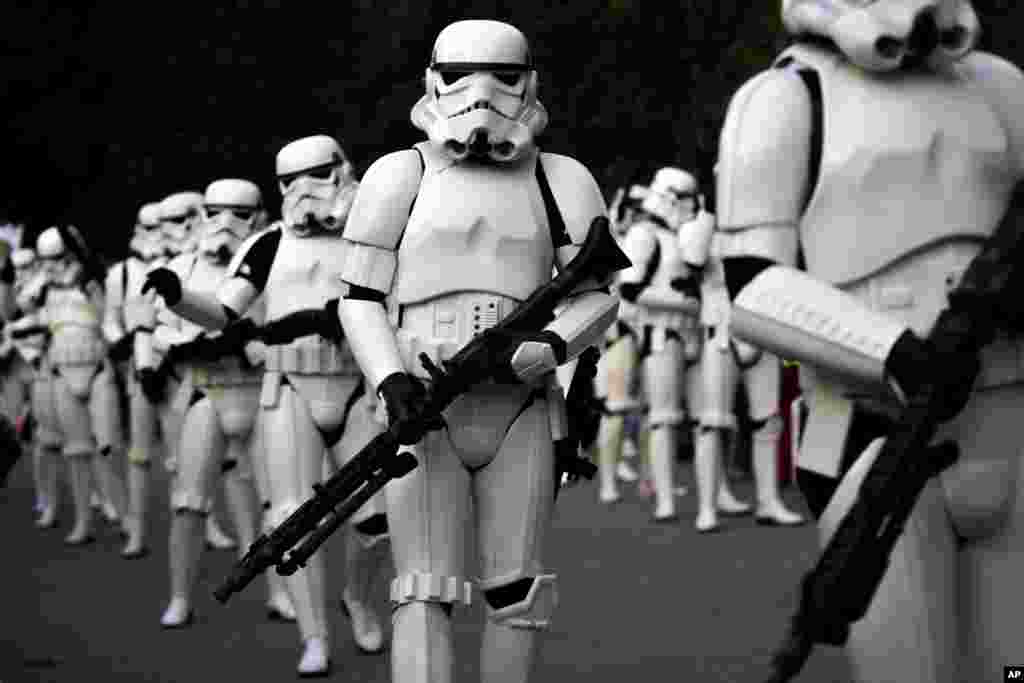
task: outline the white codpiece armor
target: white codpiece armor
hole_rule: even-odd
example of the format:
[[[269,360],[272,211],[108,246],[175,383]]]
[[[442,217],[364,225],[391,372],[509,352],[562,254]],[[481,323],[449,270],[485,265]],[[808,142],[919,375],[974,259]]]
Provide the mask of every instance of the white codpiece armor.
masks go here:
[[[893,396],[883,384],[895,339],[906,333],[927,334],[967,264],[1007,212],[1020,210],[1010,202],[1024,175],[1024,77],[1017,68],[994,56],[970,51],[976,26],[968,1],[904,0],[838,9],[826,26],[802,24],[803,30],[832,39],[845,54],[800,44],[782,55],[775,68],[754,78],[734,98],[727,116],[719,161],[719,220],[732,256],[760,256],[778,264],[755,273],[735,299],[734,332],[801,363],[808,419],[799,452],[798,472],[809,501],[818,503],[821,536],[826,540],[851,503],[888,430],[878,412],[892,406]],[[1024,599],[1014,586],[1024,552],[1024,490],[1020,486],[1021,452],[1005,435],[1016,433],[1023,393],[1020,341],[1003,335],[981,353],[982,370],[968,404],[936,436],[960,443],[960,460],[929,482],[908,522],[867,615],[854,625],[848,646],[856,680],[956,681],[982,679],[1012,656],[1019,644],[1010,636]],[[899,26],[904,15],[906,28],[892,31],[893,45],[863,40],[854,27]],[[788,23],[829,16],[816,7],[826,0],[794,0],[785,4],[791,12],[806,5],[811,14],[788,17]],[[792,272],[799,245],[808,275]],[[838,489],[820,487],[839,478]]]
[[[621,275],[621,292],[636,306],[634,316],[641,336],[639,353],[642,360],[644,389],[648,412],[647,422],[651,431],[648,455],[655,495],[654,520],[669,521],[676,519],[674,476],[673,472],[678,440],[677,430],[686,423],[687,407],[693,408],[696,400],[697,362],[700,356],[701,338],[699,323],[700,301],[695,295],[679,290],[679,281],[693,280],[694,272],[684,260],[679,246],[677,233],[684,220],[691,218],[696,207],[696,185],[691,175],[679,169],[665,168],[657,173],[643,201],[640,217],[627,231],[622,247],[634,265]]]
[[[553,370],[599,341],[616,314],[617,301],[601,290],[609,283],[592,281],[582,284],[547,329],[565,341],[565,358],[556,359],[547,343],[524,342],[510,364],[522,383],[479,382],[445,411],[447,430],[430,432],[411,449],[420,465],[410,473],[389,483],[386,490],[397,576],[392,585],[394,641],[403,645],[391,657],[394,683],[450,683],[454,676],[450,607],[470,603],[472,585],[463,566],[467,517],[473,514],[482,575],[478,583],[488,607],[480,680],[526,683],[536,631],[548,628],[557,598],[556,577],[546,572],[540,552],[549,523],[556,484],[551,397],[561,393]],[[415,115],[413,119],[432,140],[380,158],[365,173],[344,235],[352,250],[342,278],[353,288],[337,309],[347,338],[374,390],[396,378],[429,377],[415,356],[422,351],[435,361],[448,359],[474,336],[496,324],[576,254],[594,218],[607,215],[603,200],[590,172],[572,158],[539,153],[531,144],[505,163],[493,163],[501,147],[486,129],[462,158]],[[454,24],[440,34],[429,74],[435,79],[461,67],[467,80],[534,78],[525,41],[516,29],[500,22],[468,21]],[[380,302],[390,296],[391,319]]]

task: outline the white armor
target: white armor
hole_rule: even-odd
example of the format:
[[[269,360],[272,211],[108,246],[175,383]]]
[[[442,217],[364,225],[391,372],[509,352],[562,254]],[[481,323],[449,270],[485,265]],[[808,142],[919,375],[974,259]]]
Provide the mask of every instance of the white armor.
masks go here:
[[[719,220],[734,255],[766,257],[778,264],[759,273],[735,300],[734,333],[765,341],[781,330],[789,339],[775,350],[815,372],[804,393],[810,413],[800,450],[800,473],[843,478],[820,520],[825,539],[853,500],[860,481],[881,445],[882,430],[861,431],[875,404],[892,399],[878,385],[897,331],[926,335],[967,263],[1010,207],[1011,193],[1024,175],[1024,81],[1018,68],[990,54],[969,52],[977,26],[969,2],[892,0],[854,9],[841,2],[809,1],[785,5],[790,27],[827,37],[843,48],[844,55],[801,44],[785,52],[774,69],[758,75],[735,96],[727,116],[719,161]],[[927,485],[895,549],[887,574],[865,618],[854,625],[848,646],[856,680],[956,681],[981,680],[1004,665],[1020,647],[1014,627],[1024,599],[1015,586],[1024,549],[1024,488],[1019,486],[1021,455],[1008,434],[1016,433],[1023,393],[1020,342],[1002,337],[982,353],[982,373],[966,409],[940,428],[937,438],[958,440],[961,459]],[[823,125],[820,171],[809,168],[815,129]],[[892,39],[866,48],[872,26],[885,26]],[[804,80],[820,84],[822,119],[816,121],[814,99]],[[810,278],[790,273],[800,245]],[[784,301],[768,304],[768,290],[785,293]]]
[[[638,288],[635,317],[641,334],[640,353],[643,362],[644,390],[648,411],[647,421],[651,431],[648,455],[656,501],[654,515],[656,522],[676,519],[673,467],[677,448],[677,430],[686,420],[687,405],[693,408],[696,397],[694,383],[699,377],[695,370],[700,354],[701,337],[698,322],[700,301],[672,287],[674,281],[693,277],[693,270],[684,260],[678,242],[678,230],[696,211],[696,183],[691,175],[680,169],[668,167],[658,171],[643,199],[641,218],[630,227],[622,246],[634,265],[620,276],[624,292],[626,284]]]
[[[212,508],[212,486],[218,473],[222,474],[229,507],[239,538],[238,550],[243,556],[256,537],[257,525],[250,472],[263,467],[262,461],[250,462],[250,446],[256,420],[262,375],[262,345],[252,343],[246,350],[246,358],[228,357],[215,361],[185,361],[177,365],[180,373],[186,374],[193,393],[182,422],[181,435],[177,450],[177,466],[170,497],[173,514],[170,543],[171,600],[160,621],[164,627],[185,627],[192,619],[192,596],[203,540],[203,522]],[[229,259],[251,230],[262,200],[258,186],[248,181],[229,179],[215,181],[206,189],[198,238],[199,252],[176,257],[166,266],[178,276],[183,288],[199,295],[214,296],[226,273]],[[153,336],[157,349],[167,352],[177,344],[188,342],[204,334],[204,328],[165,311]],[[275,608],[281,597],[273,592],[277,584],[272,581],[268,605]],[[262,309],[255,305],[246,315],[261,323]]]
[[[731,328],[731,309],[720,250],[723,233],[714,234],[714,216],[704,210],[680,231],[680,246],[694,264],[703,264],[701,323],[705,332],[700,369],[700,409],[696,417],[700,425],[695,436],[695,477],[698,495],[698,514],[694,524],[698,531],[706,533],[718,529],[718,513],[742,514],[750,511],[750,506],[735,499],[724,476],[723,461],[727,431],[736,431],[738,424],[734,409],[737,386],[742,382],[747,393],[750,416],[755,425],[752,437],[752,467],[757,491],[756,519],[761,524],[798,525],[804,521],[801,516],[787,509],[778,492],[777,450],[783,424],[779,411],[781,374],[779,359],[733,336]]]
[[[130,244],[130,248],[134,255],[142,261],[149,262],[161,256],[163,247],[160,230],[161,224],[160,203],[146,203],[139,209],[135,226]]]
[[[75,526],[66,541],[77,546],[91,540],[92,520],[90,478],[92,471],[121,518],[126,521],[127,508],[123,486],[113,470],[114,455],[122,449],[120,408],[113,366],[106,357],[106,346],[101,331],[103,304],[99,283],[80,283],[82,265],[69,257],[57,228],[51,228],[40,234],[36,247],[39,256],[47,260],[48,281],[38,292],[36,302],[40,321],[49,326],[51,337],[46,357],[55,375],[54,391],[57,421],[63,438],[62,450],[69,463],[76,514]]]
[[[195,238],[193,234],[202,217],[201,213],[204,197],[202,193],[189,191],[171,194],[159,203],[160,225],[165,251],[173,255],[191,252],[195,247]]]
[[[284,345],[267,347],[257,427],[265,461],[268,506],[265,523],[269,529],[277,526],[300,506],[321,474],[326,446],[340,466],[380,430],[380,424],[367,419],[366,399],[358,400],[362,382],[360,370],[344,343],[340,347],[317,335],[309,335]],[[261,294],[267,322],[297,311],[321,306],[347,292],[340,275],[349,255],[336,224],[321,218],[315,201],[307,205],[314,217],[294,215],[294,224],[282,223],[246,240],[228,267],[227,277],[212,296],[184,287],[182,300],[171,308],[176,313],[212,329],[224,326],[232,317],[246,313]],[[377,495],[352,519],[347,557],[349,583],[343,596],[359,647],[375,653],[383,647],[383,633],[368,594],[384,546],[376,542],[387,537],[379,530],[362,532],[383,518],[383,494]],[[329,668],[326,605],[321,554],[316,554],[304,569],[285,579],[305,646],[299,672],[308,675],[322,673]],[[288,144],[278,155],[279,179],[287,197],[292,188],[312,187],[324,170],[328,176],[341,176],[345,157],[335,141],[315,136]],[[325,206],[340,206],[346,193],[355,189],[339,181],[333,185],[335,196],[321,196]],[[339,150],[324,162],[323,150]],[[295,208],[305,210],[301,196],[296,197]],[[342,221],[348,211],[331,214]]]
[[[508,163],[492,163],[497,147],[468,144],[470,156],[453,164],[450,154],[459,147],[417,117],[420,101],[412,116],[432,140],[378,159],[364,176],[344,235],[351,249],[342,277],[353,289],[337,309],[355,356],[374,389],[396,372],[427,376],[416,357],[422,351],[435,361],[447,359],[476,334],[496,324],[536,288],[550,281],[553,266],[561,269],[579,249],[593,219],[607,212],[592,175],[574,159],[525,148]],[[393,681],[447,683],[454,679],[450,606],[468,604],[472,586],[462,564],[466,549],[463,533],[472,506],[482,574],[478,584],[488,605],[480,676],[482,681],[526,681],[536,632],[549,626],[556,599],[555,575],[546,573],[541,556],[543,535],[549,525],[555,484],[550,396],[562,393],[554,374],[558,361],[547,343],[525,342],[513,355],[512,368],[525,384],[480,382],[446,410],[447,431],[428,433],[413,449],[420,467],[387,485],[386,491],[397,573],[391,591],[394,630]],[[467,88],[494,84],[505,72],[517,72],[529,62],[527,45],[518,30],[497,22],[468,21],[453,24],[438,37],[433,68],[456,59],[467,70]],[[616,314],[616,300],[598,289],[608,283],[592,281],[583,284],[547,328],[566,341],[567,361],[599,341]],[[535,165],[542,164],[556,207],[544,202]],[[564,236],[549,222],[556,211],[564,221]],[[386,295],[393,302],[391,322],[382,303]]]

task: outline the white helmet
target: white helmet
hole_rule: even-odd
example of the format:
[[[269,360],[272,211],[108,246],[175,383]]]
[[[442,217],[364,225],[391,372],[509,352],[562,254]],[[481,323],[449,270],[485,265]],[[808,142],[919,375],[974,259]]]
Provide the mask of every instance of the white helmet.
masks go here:
[[[471,155],[509,162],[521,157],[547,125],[548,115],[537,98],[537,77],[526,38],[517,28],[505,23],[487,20],[465,20],[450,24],[437,37],[425,79],[426,94],[415,104],[411,112],[412,123],[427,134],[430,140],[456,161]]]
[[[57,227],[51,226],[39,235],[36,242],[36,251],[40,259],[55,260],[64,256],[66,252],[64,241]]]
[[[975,47],[980,30],[978,18],[969,0],[782,0],[783,23],[788,31],[797,36],[811,35],[829,39],[853,62],[862,68],[874,71],[892,71],[904,65],[925,62],[935,66],[961,59]]]
[[[11,255],[11,262],[13,267],[17,270],[22,270],[31,267],[36,261],[36,252],[30,248],[20,248],[13,251]]]
[[[212,182],[206,189],[202,211],[203,225],[199,242],[199,250],[206,257],[216,261],[226,263],[240,244],[251,232],[262,202],[260,189],[254,182],[240,179],[223,179]]]
[[[325,135],[315,135],[290,142],[278,152],[276,160],[276,174],[283,199],[282,216],[285,226],[302,230],[323,229],[330,230],[342,230],[354,196],[355,182],[352,176],[351,165],[338,142],[332,137]]]
[[[697,184],[695,178],[684,170],[673,167],[666,167],[657,171],[652,182],[642,200],[641,209],[661,219],[672,229],[677,229],[685,222],[693,218],[697,209]]]
[[[161,220],[160,203],[156,202],[151,202],[143,205],[139,210],[137,214],[137,218],[136,227],[148,230],[159,228]]]
[[[203,202],[203,194],[196,192],[181,192],[170,195],[160,202],[159,206],[161,229],[168,241],[169,245],[173,251],[182,251],[191,231],[200,219],[200,214]]]

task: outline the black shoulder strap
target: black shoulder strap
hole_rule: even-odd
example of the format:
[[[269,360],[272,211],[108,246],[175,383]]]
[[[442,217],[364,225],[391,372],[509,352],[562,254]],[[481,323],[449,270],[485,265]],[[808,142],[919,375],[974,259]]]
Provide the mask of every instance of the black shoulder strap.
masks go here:
[[[543,199],[552,242],[555,249],[571,244],[571,239],[547,178],[543,165],[541,155],[538,151],[535,167],[535,173]]]
[[[823,132],[824,122],[822,90],[819,76],[813,69],[800,68],[795,71],[804,82],[808,89],[811,100],[812,114],[811,144],[808,172],[808,184],[804,207],[810,200],[819,179],[821,160],[823,149]]]
[[[120,265],[121,269],[121,281],[122,291],[121,295],[123,299],[127,298],[128,270],[128,259],[122,261]]]
[[[645,287],[650,285],[660,265],[661,253],[660,240],[655,236],[654,249],[649,260],[642,279],[641,284]]]
[[[422,151],[416,146],[411,147],[417,154],[420,164],[421,176],[419,185],[421,185],[426,169],[426,163]],[[410,204],[408,216],[411,217],[412,212],[419,194],[419,187]],[[404,237],[405,229],[403,228],[402,233],[399,238],[395,248],[397,251]]]

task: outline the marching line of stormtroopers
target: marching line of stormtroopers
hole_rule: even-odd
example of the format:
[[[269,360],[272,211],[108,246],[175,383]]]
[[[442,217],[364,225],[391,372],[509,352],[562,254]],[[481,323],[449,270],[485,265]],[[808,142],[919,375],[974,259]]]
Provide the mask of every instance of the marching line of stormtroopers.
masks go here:
[[[779,432],[779,357],[802,364],[796,477],[825,541],[852,504],[900,409],[939,373],[963,379],[961,391],[943,395],[941,436],[961,445],[960,460],[929,481],[896,546],[877,595],[847,643],[856,681],[981,681],[1019,654],[1024,511],[1018,426],[1024,376],[1019,320],[999,321],[1005,330],[979,357],[927,336],[963,273],[1001,222],[1024,214],[1024,75],[1011,63],[976,49],[980,23],[969,0],[781,0],[782,20],[795,43],[739,90],[730,103],[720,138],[713,212],[703,205],[694,178],[677,167],[659,170],[650,187],[624,192],[613,222],[633,265],[613,278],[592,276],[567,295],[543,330],[523,337],[497,372],[448,407],[443,428],[422,411],[428,376],[416,361],[423,354],[438,364],[494,324],[572,260],[606,206],[589,171],[571,157],[540,152],[533,142],[547,125],[530,48],[519,30],[497,21],[456,21],[438,36],[411,119],[428,140],[378,159],[356,186],[338,142],[321,135],[282,148],[276,166],[284,203],[281,223],[258,230],[259,195],[244,181],[218,181],[204,194],[174,194],[140,220],[138,273],[122,268],[122,311],[106,321],[103,286],[63,240],[75,230],[45,230],[32,254],[12,255],[20,316],[4,327],[6,353],[17,351],[21,371],[6,367],[4,403],[15,423],[32,404],[40,526],[55,523],[57,455],[64,454],[76,517],[68,544],[91,539],[94,487],[127,532],[126,557],[144,553],[146,486],[157,420],[176,471],[172,492],[171,599],[161,622],[171,628],[191,623],[191,587],[214,474],[223,472],[229,507],[242,509],[254,479],[266,529],[291,514],[329,463],[338,465],[386,422],[417,457],[420,467],[386,487],[387,518],[378,499],[349,528],[345,603],[359,647],[376,652],[383,646],[379,620],[365,600],[386,537],[395,563],[392,671],[395,683],[449,683],[455,676],[451,611],[481,591],[488,615],[481,644],[481,679],[491,683],[526,683],[539,632],[548,629],[557,604],[557,579],[541,557],[557,487],[553,434],[564,425],[564,380],[553,376],[591,346],[606,345],[596,389],[606,411],[598,433],[599,500],[615,502],[622,447],[641,413],[657,522],[677,518],[673,466],[680,428],[694,428],[699,532],[719,529],[719,515],[753,512],[762,524],[802,523],[779,499],[775,460]],[[162,364],[160,354],[248,315],[272,322],[305,306],[322,310],[315,334],[222,359]],[[281,582],[269,581],[268,608],[297,621],[304,642],[299,675],[325,675],[330,669],[321,560]],[[724,435],[737,427],[731,399],[742,380],[751,408],[756,507],[735,499],[721,473]],[[122,447],[116,365],[154,409],[133,434],[128,487],[116,474]],[[465,524],[474,522],[482,575],[474,584],[463,565]],[[243,542],[256,533],[256,517],[235,512]],[[162,246],[147,242],[155,220]]]

